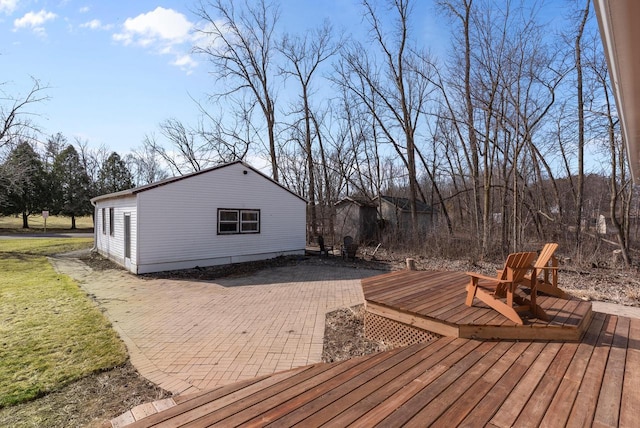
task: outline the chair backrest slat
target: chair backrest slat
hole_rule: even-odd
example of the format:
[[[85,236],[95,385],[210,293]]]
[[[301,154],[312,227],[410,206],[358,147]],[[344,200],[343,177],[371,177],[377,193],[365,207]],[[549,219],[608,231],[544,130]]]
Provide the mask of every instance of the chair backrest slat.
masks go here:
[[[521,281],[532,266],[533,261],[537,254],[533,252],[522,252],[520,253],[513,253],[508,256],[506,260],[504,272],[501,279],[509,279],[515,282]],[[507,276],[511,274],[511,279]],[[504,277],[506,273],[507,277]]]
[[[558,247],[558,243],[547,243],[543,248],[540,253],[534,265],[535,269],[539,269],[547,266],[553,255]]]

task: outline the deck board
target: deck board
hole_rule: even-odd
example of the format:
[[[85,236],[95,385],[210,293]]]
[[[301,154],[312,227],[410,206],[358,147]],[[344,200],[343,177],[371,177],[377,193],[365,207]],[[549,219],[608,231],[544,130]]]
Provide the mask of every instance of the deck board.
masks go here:
[[[564,343],[549,365],[535,390],[533,392],[532,397],[528,402],[519,416],[515,423],[516,426],[538,426],[544,416],[544,411],[549,407],[554,396],[578,348],[578,343]]]
[[[595,313],[584,336],[579,342],[507,341],[492,341],[447,337],[342,362],[314,365],[238,383],[179,400],[176,406],[135,422],[131,427],[214,426],[317,426],[324,425],[333,427],[354,426],[462,426],[589,426],[599,424],[614,426],[633,426],[637,420],[637,410],[640,403],[640,347],[640,320]]]
[[[618,318],[610,352],[602,383],[598,400],[598,405],[594,417],[594,423],[603,426],[618,426],[618,422],[623,383],[624,379],[624,370],[629,329],[629,318]]]
[[[483,355],[496,346],[496,342],[484,342],[475,344],[472,350],[467,350],[464,346],[452,353],[452,358],[457,360],[456,364],[449,366],[447,370],[427,385],[425,384],[414,394],[399,407],[382,420],[380,424],[386,427],[397,427],[404,426],[424,407],[438,397],[441,393],[481,359]]]
[[[541,427],[545,427],[564,426],[572,409],[573,404],[577,395],[592,353],[605,319],[605,315],[600,313],[595,315],[591,324],[577,350],[551,402],[545,415],[540,424]]]
[[[627,357],[625,365],[623,391],[622,395],[620,421],[620,426],[631,426],[637,423],[638,416],[640,413],[640,394],[633,392],[640,390],[640,370],[628,370],[627,367],[633,367],[640,368],[640,320],[636,319],[630,319],[629,334],[627,348]]]
[[[461,396],[473,385],[488,371],[496,364],[500,361],[503,356],[513,344],[506,342],[499,342],[488,352],[483,355],[476,363],[471,366],[458,378],[429,403],[418,412],[413,415],[406,425],[408,427],[422,427],[430,425],[447,411],[452,404],[459,402]],[[455,413],[450,416],[455,418]]]
[[[517,384],[509,395],[509,401],[503,403],[490,422],[497,426],[513,426],[518,417],[531,398],[535,389],[563,345],[559,343],[548,343],[543,348],[519,380]]]
[[[594,347],[589,363],[585,370],[585,374],[581,383],[581,387],[576,399],[566,426],[578,428],[591,425],[598,400],[600,388],[603,378],[613,337],[613,328],[618,318],[607,315],[605,318],[602,329]]]
[[[347,418],[357,426],[373,426],[378,424],[410,399],[415,394],[435,379],[442,375],[455,363],[457,355],[464,355],[476,345],[471,345],[463,339],[456,339],[445,346],[419,363],[417,371],[398,378],[386,385],[383,390],[384,400],[378,401],[361,400],[359,407],[352,408],[350,414],[342,418],[339,417],[335,419],[336,426],[345,426],[340,424],[341,419]],[[435,342],[440,342],[451,338],[442,338]],[[375,404],[374,406],[364,404]]]
[[[458,398],[451,401],[451,404],[446,411],[442,414],[433,422],[433,426],[446,428],[452,426],[461,424],[465,419],[479,404],[485,396],[522,354],[522,353],[530,344],[525,342],[519,342],[511,345],[497,362],[488,370],[484,372],[480,378],[470,387],[465,387],[468,385],[462,384],[463,389]],[[481,406],[480,409],[491,412],[490,406]],[[490,417],[490,415],[484,415],[485,423]]]
[[[208,414],[197,421],[197,426],[208,426],[218,422],[222,426],[237,426],[261,415],[273,407],[278,406],[288,407],[288,412],[297,407],[297,401],[290,401],[301,394],[311,391],[319,393],[329,390],[357,373],[366,371],[374,367],[382,361],[392,358],[405,351],[401,349],[379,354],[369,359],[358,359],[348,360],[346,364],[340,364],[336,366],[317,365],[324,369],[321,373],[303,382],[298,382],[290,386],[286,384],[273,386],[224,408]]]
[[[537,319],[531,313],[523,313],[524,326],[520,326],[478,300],[470,307],[465,304],[467,293],[468,276],[462,272],[430,271],[410,271],[406,270],[388,273],[362,280],[363,293],[367,307],[375,308],[375,313],[389,319],[428,330],[427,326],[432,326],[434,333],[443,334],[455,330],[460,337],[475,338],[529,340],[536,338],[543,340],[578,340],[584,332],[590,320],[591,314],[591,303],[578,300],[561,299],[544,295],[538,295],[538,302],[548,315],[548,320]],[[522,290],[518,291],[526,298]]]
[[[326,416],[328,408],[331,413],[336,406],[343,405],[343,401],[347,401],[346,396],[361,387],[365,390],[376,387],[386,372],[402,364],[412,364],[415,360],[420,348],[405,348],[402,352],[398,353],[391,358],[379,361],[376,365],[360,372],[345,373],[340,377],[335,378],[319,387],[307,391],[288,402],[287,406],[279,405],[266,412],[259,414],[256,420],[248,421],[249,426],[277,420],[276,426],[291,426],[304,420],[306,425],[311,418],[316,420],[312,425],[317,426],[333,416]],[[291,413],[291,408],[296,408],[295,412]],[[234,425],[230,419],[231,425]]]
[[[506,426],[579,427],[595,425],[612,426],[634,426],[640,411],[640,320],[592,312],[588,302],[540,296],[538,301],[550,316],[548,321],[528,317],[524,326],[518,326],[482,303],[469,308],[464,304],[466,275],[454,272],[402,271],[362,280],[367,310],[374,314],[424,329],[435,327],[448,336],[367,356],[329,364],[316,364],[237,383],[176,400],[176,406],[137,421],[131,427],[176,427],[235,426],[264,427],[367,426],[502,427]],[[474,336],[500,337],[505,331],[510,340],[482,340]]]

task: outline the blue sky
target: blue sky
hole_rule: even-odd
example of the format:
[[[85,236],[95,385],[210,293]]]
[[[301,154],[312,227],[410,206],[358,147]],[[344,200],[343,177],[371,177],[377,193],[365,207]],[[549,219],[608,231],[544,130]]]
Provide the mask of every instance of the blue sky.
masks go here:
[[[140,144],[145,133],[152,132],[156,124],[166,117],[184,114],[193,107],[187,92],[193,92],[206,83],[206,75],[190,56],[190,25],[186,7],[164,2],[132,1],[112,2],[0,0],[0,60],[1,78],[6,84],[4,90],[11,94],[24,93],[30,85],[29,75],[49,86],[50,100],[38,107],[40,117],[36,119],[46,134],[61,132],[71,141],[76,137],[88,140],[94,147],[103,144],[115,150],[125,151]]]
[[[141,145],[145,134],[158,133],[158,123],[169,118],[177,118],[188,124],[196,123],[198,111],[191,97],[202,101],[211,92],[215,81],[208,73],[210,67],[202,57],[194,56],[191,51],[195,39],[193,30],[198,24],[195,14],[196,0],[178,1],[146,0],[0,0],[0,83],[4,82],[0,89],[11,95],[23,94],[31,87],[30,75],[48,86],[50,100],[29,110],[39,115],[34,120],[41,127],[44,137],[60,132],[72,143],[77,137],[95,147],[102,145],[123,155]],[[362,38],[366,29],[361,17],[362,9],[357,0],[281,0],[281,30],[295,34],[319,26],[326,17],[336,29]],[[448,32],[441,22],[446,20],[434,12],[431,1],[417,1],[414,27],[432,52],[443,55],[449,47]]]
[[[137,0],[133,1],[73,0],[0,0],[0,82],[6,82],[0,89],[11,95],[23,94],[31,87],[30,75],[48,86],[49,101],[30,110],[40,115],[35,118],[45,136],[60,132],[71,142],[77,137],[96,147],[103,145],[122,154],[141,145],[144,136],[157,131],[157,124],[168,118],[177,118],[187,123],[196,121],[197,111],[191,97],[202,100],[214,81],[207,73],[210,68],[203,58],[191,54],[194,38],[193,29],[197,22],[192,10],[196,7],[195,1]],[[317,26],[327,17],[336,29],[343,28],[349,32],[361,26],[361,10],[358,2],[349,0],[326,0],[321,1],[287,0],[281,2],[281,28],[290,33]]]

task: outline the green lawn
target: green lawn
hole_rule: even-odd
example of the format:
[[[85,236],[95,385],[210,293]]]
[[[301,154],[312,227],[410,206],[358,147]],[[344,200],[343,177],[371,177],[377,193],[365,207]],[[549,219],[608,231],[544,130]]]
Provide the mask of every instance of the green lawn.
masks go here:
[[[29,229],[22,229],[22,216],[0,216],[0,232],[25,233],[44,232],[44,219],[40,214],[30,215],[28,220],[29,224]],[[46,219],[47,223],[47,232],[52,231],[56,231],[69,232],[71,225],[71,218],[64,216],[50,216]],[[93,228],[93,223],[92,216],[76,217],[76,227],[78,231],[87,232],[91,232]]]
[[[55,238],[51,239],[0,239],[0,408],[32,399],[57,389],[88,374],[122,364],[126,359],[126,349],[106,319],[74,281],[65,275],[56,274],[45,255],[92,247],[92,239],[76,238]]]

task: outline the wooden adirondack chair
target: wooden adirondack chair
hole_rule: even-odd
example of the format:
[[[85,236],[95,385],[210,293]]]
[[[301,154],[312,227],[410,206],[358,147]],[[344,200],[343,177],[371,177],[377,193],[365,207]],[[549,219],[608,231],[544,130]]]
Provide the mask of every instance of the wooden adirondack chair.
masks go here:
[[[534,276],[537,283],[537,292],[542,292],[548,295],[565,299],[569,297],[563,290],[558,287],[558,261],[554,254],[558,247],[558,243],[547,243],[541,251],[534,265],[534,269],[531,275]],[[539,276],[541,272],[543,276]]]
[[[518,285],[525,284],[524,277],[532,268],[532,263],[536,256],[535,252],[511,253],[506,260],[504,269],[494,278],[471,272],[466,272],[470,277],[470,282],[467,287],[467,293],[466,306],[472,306],[474,298],[477,298],[517,324],[524,325],[519,312],[528,311],[538,318],[547,320],[545,312],[536,302],[536,283],[531,276],[528,285],[532,289],[528,299],[515,294]]]
[[[539,294],[541,292],[550,296],[567,299],[568,295],[563,290],[558,287],[558,261],[554,254],[558,247],[558,243],[547,243],[540,252],[533,266],[533,272],[524,276],[522,286],[528,286],[531,281],[532,277],[536,279],[536,289]],[[501,275],[502,271],[498,271],[498,275]]]

